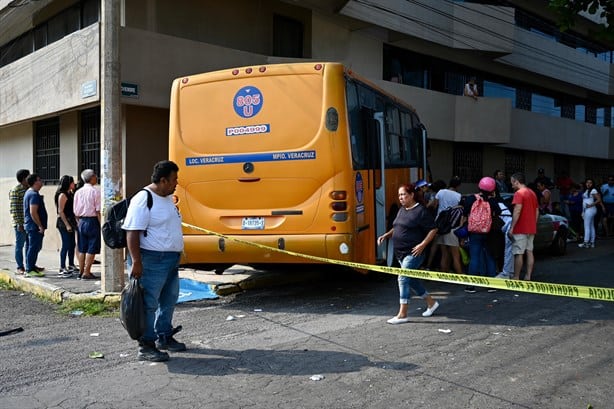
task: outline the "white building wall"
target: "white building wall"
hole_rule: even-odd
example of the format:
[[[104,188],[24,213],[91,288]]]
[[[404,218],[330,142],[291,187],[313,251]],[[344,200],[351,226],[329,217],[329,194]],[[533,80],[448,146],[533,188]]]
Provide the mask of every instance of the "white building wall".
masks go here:
[[[42,116],[72,108],[99,100],[99,24],[94,24],[82,30],[75,32],[52,44],[1,68],[0,69],[0,126]],[[94,95],[82,97],[82,84],[95,80]]]

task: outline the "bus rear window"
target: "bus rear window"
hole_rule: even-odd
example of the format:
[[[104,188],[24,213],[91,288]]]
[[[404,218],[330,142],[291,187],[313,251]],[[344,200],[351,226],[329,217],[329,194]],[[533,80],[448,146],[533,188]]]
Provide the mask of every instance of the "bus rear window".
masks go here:
[[[196,152],[207,153],[259,152],[302,148],[315,138],[320,127],[322,115],[322,80],[320,75],[297,75],[269,76],[237,79],[232,81],[195,83],[181,89],[178,116],[182,141],[187,147]]]

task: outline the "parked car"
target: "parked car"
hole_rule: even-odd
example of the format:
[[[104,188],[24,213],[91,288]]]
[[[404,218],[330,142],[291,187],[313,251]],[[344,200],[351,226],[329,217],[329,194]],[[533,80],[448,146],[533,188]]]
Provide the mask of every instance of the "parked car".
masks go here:
[[[546,250],[550,251],[555,255],[565,255],[567,247],[567,241],[569,234],[569,220],[563,216],[555,214],[540,214],[537,225],[537,233],[534,239],[534,250],[539,251]],[[513,193],[502,193],[501,197],[510,210],[513,211],[512,198],[513,200]]]
[[[537,233],[534,239],[534,250],[549,250],[555,255],[564,255],[566,252],[568,235],[569,235],[569,220],[563,216],[555,214],[540,214],[537,226]],[[501,195],[504,202],[512,212],[513,208],[512,202],[513,193],[502,193]]]

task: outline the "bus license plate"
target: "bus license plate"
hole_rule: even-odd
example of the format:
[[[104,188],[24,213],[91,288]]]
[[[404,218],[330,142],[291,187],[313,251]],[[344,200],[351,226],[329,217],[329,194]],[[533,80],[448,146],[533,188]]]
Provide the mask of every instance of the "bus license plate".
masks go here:
[[[265,226],[265,221],[264,217],[244,217],[242,220],[242,229],[245,230],[263,230]]]

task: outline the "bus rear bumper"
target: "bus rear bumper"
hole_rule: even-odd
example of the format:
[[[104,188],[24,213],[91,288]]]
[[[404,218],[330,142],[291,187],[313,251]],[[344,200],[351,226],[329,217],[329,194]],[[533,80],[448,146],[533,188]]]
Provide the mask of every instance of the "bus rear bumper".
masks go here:
[[[229,235],[225,238],[211,235],[184,235],[184,252],[181,264],[223,264],[230,265],[234,264],[283,263],[321,263],[326,262],[288,254],[275,250],[278,249],[330,259],[350,261],[352,257],[351,234],[308,234],[304,235],[261,235],[235,236]],[[241,242],[233,240],[238,238]]]

